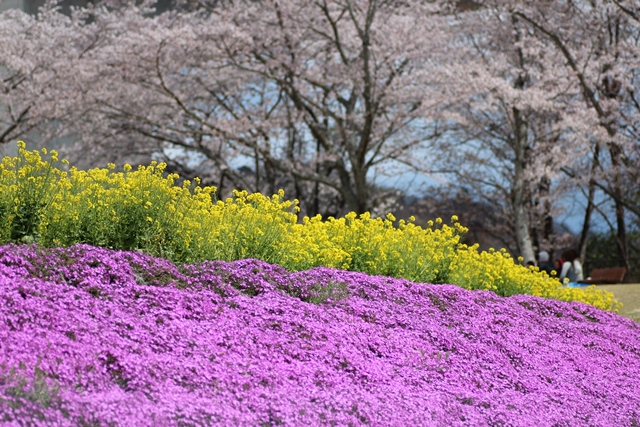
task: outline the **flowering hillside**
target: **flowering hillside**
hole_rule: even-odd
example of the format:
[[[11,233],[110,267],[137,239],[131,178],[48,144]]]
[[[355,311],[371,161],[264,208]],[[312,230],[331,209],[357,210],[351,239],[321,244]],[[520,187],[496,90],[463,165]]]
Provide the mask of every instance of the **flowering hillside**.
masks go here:
[[[269,197],[260,193],[249,194],[245,191],[234,191],[234,197],[218,201],[215,188],[194,186],[188,181],[176,187],[177,174],[164,174],[165,163],[140,166],[133,172],[131,165],[125,165],[122,172],[116,172],[113,163],[105,169],[95,168],[85,171],[72,167],[68,172],[55,166],[59,161],[56,151],[27,151],[25,142],[18,142],[18,157],[4,157],[0,162],[0,244],[25,242],[47,247],[66,247],[75,244],[88,244],[111,249],[140,251],[179,263],[190,263],[211,260],[232,261],[251,258],[282,266],[290,271],[302,271],[321,266],[407,279],[418,282],[455,284],[466,289],[487,289],[503,296],[525,294],[565,301],[580,301],[601,309],[618,311],[620,304],[611,293],[591,287],[580,289],[564,287],[557,278],[519,264],[505,250],[480,252],[477,244],[470,246],[460,243],[466,230],[453,215],[451,225],[444,224],[441,218],[428,222],[426,229],[416,225],[413,218],[397,221],[391,213],[384,218],[372,218],[368,212],[357,215],[354,211],[340,218],[297,217],[297,200],[285,200],[283,190]]]
[[[322,267],[294,273],[257,260],[218,261],[182,266],[138,252],[114,251],[81,244],[58,250],[11,244],[0,247],[0,421],[3,425],[92,426],[189,426],[215,425],[288,426],[341,425],[408,426],[412,425],[623,426],[640,424],[640,325],[614,314],[577,302],[562,302],[525,295],[503,298],[489,291],[468,291],[458,286],[425,284]]]

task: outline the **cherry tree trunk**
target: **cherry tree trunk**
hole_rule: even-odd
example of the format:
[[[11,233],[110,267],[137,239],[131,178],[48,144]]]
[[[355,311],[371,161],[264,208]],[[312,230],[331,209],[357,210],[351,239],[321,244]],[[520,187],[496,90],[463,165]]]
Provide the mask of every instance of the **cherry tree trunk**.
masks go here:
[[[525,151],[527,135],[527,125],[518,109],[514,108],[513,111],[516,125],[515,127],[516,133],[513,141],[516,155],[515,162],[513,193],[513,208],[516,240],[520,255],[524,258],[524,262],[535,261],[535,256],[531,239],[528,220],[525,211],[526,197],[524,172],[525,156]]]

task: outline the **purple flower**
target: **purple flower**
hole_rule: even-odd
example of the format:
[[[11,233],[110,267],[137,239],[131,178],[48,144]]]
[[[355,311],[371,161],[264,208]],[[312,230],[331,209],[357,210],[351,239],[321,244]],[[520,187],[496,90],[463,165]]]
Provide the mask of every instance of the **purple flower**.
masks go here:
[[[180,266],[136,252],[111,251],[84,245],[48,250],[29,245],[0,246],[0,420],[7,425],[75,426],[79,425],[152,426],[212,425],[348,425],[405,426],[409,425],[622,426],[640,422],[640,329],[635,322],[581,303],[568,303],[521,295],[503,299],[488,291],[468,291],[452,285],[431,285],[324,268],[294,273],[260,261],[212,262]]]

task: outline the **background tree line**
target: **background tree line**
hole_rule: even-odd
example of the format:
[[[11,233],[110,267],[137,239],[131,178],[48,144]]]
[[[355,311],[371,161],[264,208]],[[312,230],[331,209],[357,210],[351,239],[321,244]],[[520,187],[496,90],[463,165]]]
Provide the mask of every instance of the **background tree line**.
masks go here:
[[[0,13],[0,144],[9,144],[20,138],[42,145],[66,138],[75,142],[61,150],[70,160],[88,165],[164,160],[184,177],[200,176],[224,195],[234,187],[271,194],[284,187],[289,197],[299,198],[304,214],[340,215],[348,211],[385,213],[390,209],[440,215],[456,209],[463,222],[481,230],[483,241],[494,241],[531,261],[539,250],[557,251],[570,244],[576,244],[585,260],[594,219],[610,227],[596,246],[609,257],[598,262],[637,270],[640,215],[639,105],[638,86],[640,0],[531,1],[517,0],[454,1],[392,0],[179,0],[154,10],[155,2],[106,0],[90,6],[69,8],[64,2],[47,1],[36,16],[13,9]],[[392,177],[409,171],[424,174],[442,183],[414,202],[396,189],[377,186],[375,177]],[[555,219],[573,202],[584,218],[577,242],[569,242]]]

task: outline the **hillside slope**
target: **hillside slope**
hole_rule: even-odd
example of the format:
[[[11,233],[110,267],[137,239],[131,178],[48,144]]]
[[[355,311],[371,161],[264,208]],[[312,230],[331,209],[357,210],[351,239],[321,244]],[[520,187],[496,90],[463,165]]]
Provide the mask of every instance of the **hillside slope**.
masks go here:
[[[0,246],[0,422],[18,426],[27,421],[44,425],[183,426],[192,425],[354,425],[397,426],[420,425],[607,426],[638,425],[640,418],[640,324],[581,303],[567,303],[526,296],[502,298],[488,291],[469,291],[450,285],[431,285],[324,268],[295,273],[259,261],[211,262],[182,267],[136,252],[113,251],[83,245],[51,250],[25,245]]]

